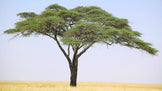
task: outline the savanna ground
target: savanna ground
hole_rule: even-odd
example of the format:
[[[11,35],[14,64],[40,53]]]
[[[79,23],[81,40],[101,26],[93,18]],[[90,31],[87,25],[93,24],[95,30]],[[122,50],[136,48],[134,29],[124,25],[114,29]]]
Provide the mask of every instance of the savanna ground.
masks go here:
[[[69,86],[69,82],[61,82],[45,81],[0,81],[0,91],[162,91],[162,85],[152,84],[140,84],[124,83],[111,83],[95,82],[78,82],[78,86],[76,87],[71,87]]]

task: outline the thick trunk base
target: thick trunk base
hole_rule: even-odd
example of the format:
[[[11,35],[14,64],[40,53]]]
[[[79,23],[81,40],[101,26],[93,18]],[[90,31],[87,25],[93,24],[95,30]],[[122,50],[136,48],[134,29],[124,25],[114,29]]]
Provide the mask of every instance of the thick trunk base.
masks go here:
[[[71,69],[71,73],[70,82],[70,86],[75,87],[76,87],[77,83],[77,66],[73,66]]]
[[[77,85],[76,81],[70,81],[70,86],[72,87],[76,87]]]

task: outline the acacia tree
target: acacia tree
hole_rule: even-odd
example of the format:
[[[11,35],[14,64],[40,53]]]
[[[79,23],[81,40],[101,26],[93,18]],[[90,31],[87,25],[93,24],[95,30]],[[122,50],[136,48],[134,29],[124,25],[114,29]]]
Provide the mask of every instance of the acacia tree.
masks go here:
[[[19,17],[24,18],[22,21],[15,23],[15,28],[4,31],[4,33],[9,34],[14,34],[22,36],[39,35],[44,35],[49,37],[53,39],[56,43],[68,61],[71,74],[70,82],[70,86],[76,86],[77,80],[78,59],[94,44],[100,42],[98,43],[103,43],[109,46],[113,44],[118,44],[132,48],[140,49],[145,51],[149,53],[150,54],[154,55],[159,51],[154,48],[151,47],[152,45],[140,39],[141,35],[142,34],[137,31],[133,31],[129,25],[128,24],[128,20],[126,19],[119,18],[115,17],[109,13],[99,7],[91,6],[86,7],[80,6],[73,9],[67,9],[64,7],[57,4],[54,4],[49,6],[40,14],[36,14],[33,12],[25,12],[17,14]],[[62,45],[63,44],[68,46],[65,49]]]

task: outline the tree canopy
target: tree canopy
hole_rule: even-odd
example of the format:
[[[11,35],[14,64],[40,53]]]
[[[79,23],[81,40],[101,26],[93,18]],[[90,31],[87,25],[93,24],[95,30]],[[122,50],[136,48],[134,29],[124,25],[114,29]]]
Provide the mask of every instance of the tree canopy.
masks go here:
[[[86,7],[80,6],[73,9],[67,9],[64,7],[57,4],[54,4],[49,6],[40,14],[36,14],[33,12],[25,12],[16,14],[22,18],[25,18],[25,20],[15,23],[16,27],[13,29],[6,30],[5,33],[10,34],[16,33],[17,34],[24,36],[28,36],[34,34],[40,35],[38,34],[40,34],[48,36],[52,38],[56,38],[59,37],[64,44],[75,46],[82,47],[86,46],[92,43],[102,42],[108,45],[117,44],[134,48],[141,49],[148,52],[149,53],[155,55],[158,50],[155,50],[157,49],[151,47],[152,45],[140,39],[141,35],[142,34],[137,31],[133,31],[129,25],[127,24],[129,23],[127,19],[119,18],[115,17],[111,14],[104,10],[98,7],[94,6],[90,6]]]

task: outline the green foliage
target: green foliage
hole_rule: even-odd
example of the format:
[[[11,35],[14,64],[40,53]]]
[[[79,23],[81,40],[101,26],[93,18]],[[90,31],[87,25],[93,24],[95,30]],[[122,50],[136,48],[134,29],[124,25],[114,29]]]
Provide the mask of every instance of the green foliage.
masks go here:
[[[25,18],[25,20],[16,23],[15,25],[16,25],[15,29],[10,29],[3,32],[9,34],[19,33],[23,36],[28,36],[32,34],[40,34],[48,36],[56,40],[59,37],[63,43],[68,45],[80,47],[80,46],[83,47],[93,43],[100,42],[102,42],[108,45],[115,44],[120,44],[128,47],[140,49],[146,51],[151,54],[155,55],[155,54],[159,51],[154,48],[151,47],[152,45],[139,39],[140,38],[142,34],[137,31],[133,31],[129,25],[128,23],[129,23],[127,19],[119,18],[115,17],[111,14],[104,10],[98,7],[94,6],[87,6],[89,7],[80,6],[73,9],[67,9],[64,7],[57,4],[53,4],[53,5],[48,6],[45,11],[44,11],[40,14],[36,14],[32,12],[25,12],[16,14],[22,18]]]
[[[102,27],[101,25],[94,23],[88,23],[82,22],[78,22],[75,27],[72,28],[64,33],[66,39],[67,38],[71,38],[76,39],[83,42],[80,42],[80,44],[86,44],[90,42],[96,41],[96,42],[102,39],[99,38],[100,34],[101,36]]]
[[[58,14],[58,12],[53,10],[45,10],[47,11],[43,11],[41,15],[41,16],[45,17],[52,16],[57,16]]]
[[[20,30],[18,29],[9,29],[3,32],[9,34],[10,34],[18,32],[20,32]]]
[[[57,31],[58,36],[62,31],[61,32],[61,28],[66,26],[66,22],[61,18],[54,16],[44,17],[40,17],[39,16],[35,17],[29,18],[23,21],[19,22],[16,23],[16,28],[19,29],[19,33],[20,31],[24,37],[25,36],[29,35],[33,33],[39,34],[44,33],[51,33],[55,34]],[[14,33],[14,31],[11,32]],[[16,30],[15,32],[17,32]]]
[[[112,26],[116,28],[122,29],[123,28],[128,28],[128,21],[129,20],[120,18],[112,17],[108,17],[106,20],[105,25],[108,26]]]
[[[48,10],[57,10],[55,11],[67,10],[66,8],[57,4],[54,4],[49,6],[45,9]]]
[[[144,50],[151,54],[155,55],[155,54],[159,51],[154,48],[149,47],[153,45],[150,43],[148,43],[138,39],[132,39],[130,40],[133,44],[135,48],[136,46],[136,48]]]
[[[101,9],[101,8],[94,6],[85,7],[81,6],[79,6],[77,7],[72,10],[82,13],[86,13],[91,10],[96,9]]]
[[[76,45],[77,46],[83,43],[82,42],[82,41],[78,39],[70,37],[67,37],[60,40],[65,44],[72,45]]]
[[[65,11],[60,11],[58,15],[58,16],[63,18],[64,20],[72,23],[76,21],[78,21],[83,18],[84,15],[75,11],[67,10],[63,10]]]
[[[33,12],[23,12],[16,15],[22,17],[20,18],[24,18],[33,17],[37,15]]]
[[[100,22],[101,23],[106,22],[105,19],[112,16],[112,15],[101,9],[94,9],[89,11],[85,14],[87,14],[87,18],[86,19],[93,22]]]

